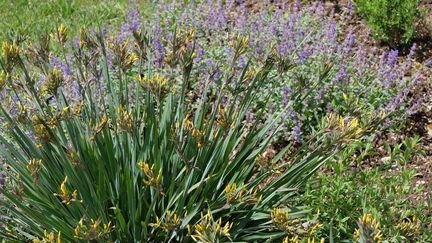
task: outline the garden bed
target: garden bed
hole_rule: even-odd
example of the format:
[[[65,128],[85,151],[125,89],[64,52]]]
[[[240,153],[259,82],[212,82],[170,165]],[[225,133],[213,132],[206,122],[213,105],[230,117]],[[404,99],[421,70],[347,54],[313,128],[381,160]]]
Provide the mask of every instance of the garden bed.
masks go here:
[[[1,116],[0,137],[2,158],[0,211],[3,215],[0,236],[12,241],[50,242],[56,238],[68,241],[153,241],[210,242],[229,241],[262,242],[266,240],[287,242],[308,241],[432,241],[431,193],[432,185],[432,125],[429,46],[427,24],[413,35],[412,40],[419,42],[416,48],[406,43],[395,51],[373,37],[378,38],[348,1],[330,2],[280,3],[257,1],[198,2],[183,3],[162,3],[145,5],[147,19],[142,16],[133,2],[123,24],[114,21],[112,26],[84,27],[59,25],[35,42],[16,34],[4,41],[0,61]],[[58,5],[73,9],[79,5]]]

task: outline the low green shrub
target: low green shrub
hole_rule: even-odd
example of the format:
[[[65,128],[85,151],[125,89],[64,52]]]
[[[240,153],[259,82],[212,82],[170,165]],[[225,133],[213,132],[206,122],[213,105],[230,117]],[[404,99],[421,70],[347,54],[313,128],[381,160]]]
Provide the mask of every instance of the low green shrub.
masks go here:
[[[424,187],[412,183],[419,174],[415,169],[397,166],[393,166],[399,170],[388,171],[393,165],[378,165],[374,168],[360,168],[361,164],[355,167],[351,164],[343,162],[343,158],[349,157],[355,160],[375,155],[370,149],[368,143],[357,142],[354,151],[361,147],[362,153],[346,153],[340,159],[328,165],[331,171],[324,173],[318,173],[308,184],[306,192],[299,199],[299,204],[307,204],[317,212],[320,212],[312,217],[324,225],[318,232],[319,237],[332,238],[338,242],[344,241],[359,240],[358,235],[352,233],[358,230],[364,216],[372,217],[380,224],[374,235],[380,232],[380,238],[382,242],[428,242],[432,240],[430,226],[432,222],[429,216],[431,203],[430,198],[423,198]],[[413,148],[406,144],[416,140],[416,138],[404,140],[404,149],[398,154],[402,155],[413,153]],[[415,195],[419,196],[422,200],[415,200]],[[371,242],[380,242],[376,240]]]
[[[371,28],[375,31],[375,35],[378,39],[389,43],[392,47],[396,47],[400,45],[406,45],[410,42],[415,30],[414,22],[418,14],[420,0],[355,0],[355,4],[358,12],[366,21]]]

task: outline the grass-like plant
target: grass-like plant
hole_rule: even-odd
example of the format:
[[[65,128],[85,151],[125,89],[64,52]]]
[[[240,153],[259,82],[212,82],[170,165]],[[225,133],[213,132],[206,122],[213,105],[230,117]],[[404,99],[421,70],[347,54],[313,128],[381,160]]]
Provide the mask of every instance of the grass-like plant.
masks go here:
[[[278,115],[264,123],[245,124],[245,118],[263,83],[274,68],[274,58],[270,57],[261,64],[248,63],[237,75],[233,75],[234,69],[228,69],[215,80],[209,78],[198,100],[193,99],[195,90],[190,85],[199,73],[194,69],[195,49],[195,32],[173,30],[170,49],[164,64],[179,71],[180,75],[173,75],[156,68],[152,64],[153,53],[149,45],[151,36],[134,31],[133,50],[131,41],[107,38],[102,30],[89,35],[86,29],[81,30],[80,39],[68,49],[65,44],[66,30],[62,25],[52,36],[61,47],[64,58],[73,53],[75,59],[72,65],[78,70],[76,95],[71,95],[67,69],[62,69],[60,64],[50,65],[49,55],[45,55],[50,37],[46,36],[42,44],[23,51],[17,42],[4,42],[1,63],[3,68],[2,79],[16,101],[19,110],[2,108],[3,119],[0,148],[7,165],[8,181],[1,191],[0,205],[8,215],[0,235],[8,240],[27,240],[50,242],[56,239],[67,241],[183,241],[216,242],[227,240],[248,241],[294,237],[312,238],[319,224],[315,221],[305,221],[302,217],[308,210],[288,207],[288,201],[317,169],[352,139],[376,124],[376,118],[361,123],[355,117],[343,118],[331,115],[324,122],[326,129],[295,149],[289,144],[271,160],[261,155],[279,128]],[[239,35],[230,41],[234,52],[232,63],[238,63],[238,56],[247,46],[247,38]],[[42,85],[35,82],[35,75],[46,74],[46,79]],[[86,79],[91,72],[93,81]]]

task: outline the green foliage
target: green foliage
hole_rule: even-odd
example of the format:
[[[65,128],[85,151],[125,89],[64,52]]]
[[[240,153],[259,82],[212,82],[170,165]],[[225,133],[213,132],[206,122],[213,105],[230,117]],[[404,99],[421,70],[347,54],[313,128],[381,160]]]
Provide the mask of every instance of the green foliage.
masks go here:
[[[415,136],[411,138],[406,138],[399,144],[395,144],[392,149],[390,144],[386,142],[384,144],[385,149],[389,156],[389,163],[393,162],[397,162],[398,165],[406,165],[411,160],[412,156],[416,154],[420,154],[424,153],[424,151],[418,150],[417,147],[421,141],[420,137],[416,136]]]
[[[415,30],[414,22],[418,14],[419,0],[355,0],[355,4],[357,8],[358,13],[365,19],[368,24],[375,32],[376,37],[380,40],[387,42],[393,47],[410,43],[410,42]]]
[[[353,168],[348,164],[339,162],[331,163],[332,174],[320,173],[309,183],[306,192],[300,199],[300,203],[305,204],[309,203],[310,207],[319,212],[318,220],[325,226],[319,231],[320,237],[333,237],[336,241],[347,240],[352,240],[353,233],[359,226],[359,219],[368,214],[374,215],[380,223],[380,230],[383,235],[382,239],[391,242],[413,241],[418,242],[426,242],[432,240],[432,235],[428,226],[432,223],[431,218],[427,216],[431,201],[427,199],[417,201],[413,200],[413,195],[422,195],[423,187],[413,185],[413,181],[418,174],[414,169],[408,169],[401,167],[396,171],[389,173],[386,166],[379,166],[375,168]],[[416,153],[416,149],[406,144],[413,144],[417,142],[417,138],[405,139],[399,156]],[[363,143],[361,151],[366,151],[369,143]]]

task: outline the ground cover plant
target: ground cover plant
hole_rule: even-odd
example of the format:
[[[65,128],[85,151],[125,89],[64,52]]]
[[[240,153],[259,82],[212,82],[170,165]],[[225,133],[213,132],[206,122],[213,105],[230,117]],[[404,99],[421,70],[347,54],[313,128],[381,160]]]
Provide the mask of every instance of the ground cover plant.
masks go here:
[[[299,200],[303,203],[311,202],[313,208],[320,211],[318,218],[324,225],[318,234],[327,238],[331,233],[335,239],[352,239],[353,233],[357,229],[356,220],[364,214],[372,214],[381,224],[380,230],[383,234],[383,239],[393,242],[429,242],[432,236],[429,227],[431,220],[429,213],[431,203],[430,198],[425,197],[414,203],[414,195],[422,195],[425,187],[413,183],[414,178],[418,176],[419,172],[412,168],[406,167],[406,161],[422,151],[418,149],[418,137],[406,138],[402,143],[394,145],[392,149],[388,144],[384,145],[388,150],[385,162],[375,167],[361,168],[363,160],[368,157],[378,154],[370,142],[353,143],[353,147],[362,147],[361,153],[354,157],[354,148],[347,149],[338,159],[328,165],[331,174],[321,172],[310,182],[304,194]],[[393,168],[397,171],[392,173],[388,171]],[[359,167],[352,167],[353,161]]]
[[[356,223],[352,232],[340,230],[337,235],[329,235],[326,231],[332,223],[315,212],[323,208],[316,197],[321,194],[305,186],[309,178],[326,163],[331,164],[341,156],[359,151],[355,144],[370,138],[416,111],[421,101],[410,96],[409,92],[422,78],[412,59],[399,63],[397,51],[385,52],[368,48],[352,33],[345,37],[338,33],[338,26],[325,12],[324,5],[317,4],[305,6],[301,3],[269,4],[266,8],[254,10],[241,3],[209,1],[201,2],[153,4],[156,14],[150,18],[143,18],[134,4],[129,12],[127,21],[118,28],[100,25],[97,29],[82,27],[74,37],[68,26],[61,24],[34,43],[20,38],[5,40],[2,50],[0,84],[2,100],[0,140],[4,164],[0,203],[4,215],[0,235],[7,240],[59,241],[192,241],[203,242],[236,241],[317,241],[353,239],[364,241],[387,239],[370,212],[350,218],[350,227]],[[275,144],[278,151],[270,157],[267,150]]]
[[[374,0],[370,1],[366,0],[355,0],[355,5],[359,14],[363,16],[367,22],[375,32],[377,38],[390,44],[393,48],[410,43],[415,31],[415,21],[419,14],[419,8],[420,0],[399,0],[395,1],[383,0]]]

